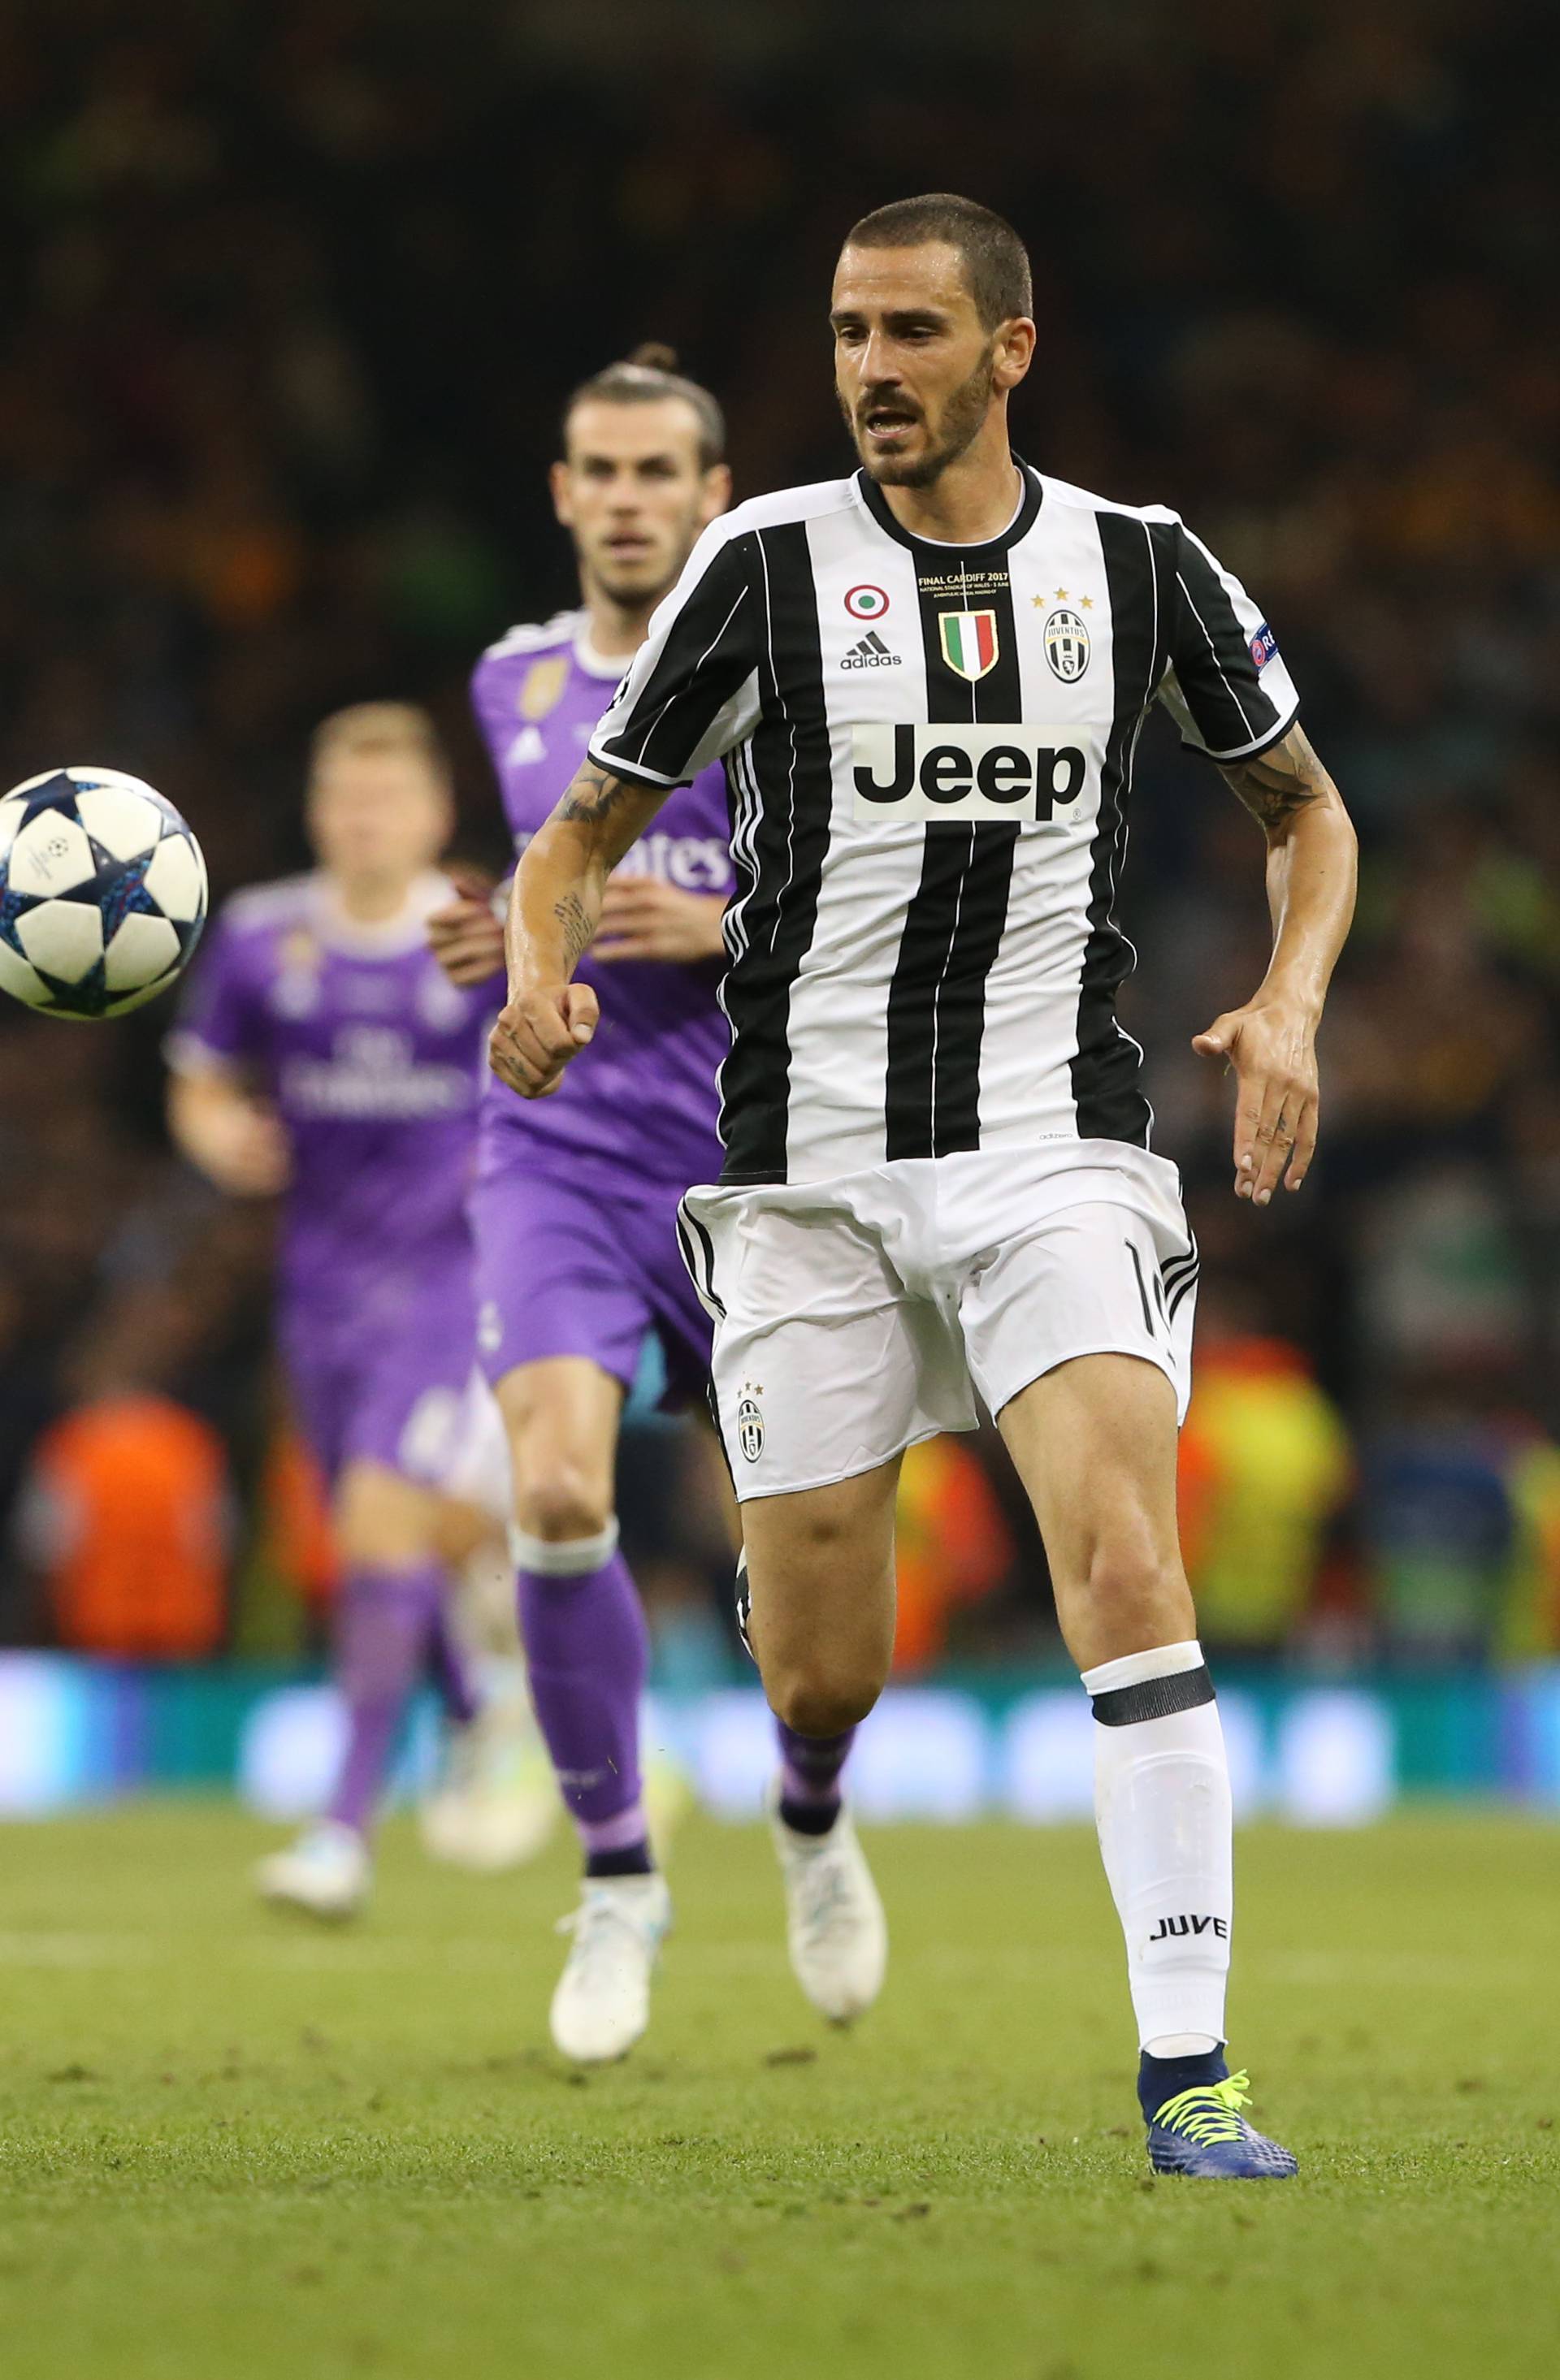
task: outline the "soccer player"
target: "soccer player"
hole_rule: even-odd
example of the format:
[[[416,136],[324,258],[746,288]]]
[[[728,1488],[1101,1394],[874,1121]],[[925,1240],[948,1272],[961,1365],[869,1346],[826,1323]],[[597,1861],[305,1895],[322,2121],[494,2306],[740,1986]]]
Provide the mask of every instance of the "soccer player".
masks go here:
[[[1274,953],[1261,985],[1195,1041],[1237,1075],[1234,1189],[1257,1208],[1305,1179],[1317,1135],[1316,1026],[1353,905],[1355,839],[1337,794],[1298,724],[1296,692],[1260,611],[1172,510],[1118,504],[1033,470],[1010,453],[1006,409],[1036,347],[1027,254],[1010,225],[971,201],[943,194],[886,206],[853,227],[837,263],[832,310],[836,391],[861,462],[852,478],[746,502],[706,530],[559,808],[528,849],[511,896],[510,996],[490,1044],[494,1069],[526,1098],[545,1096],[611,1020],[575,967],[599,922],[606,878],[678,785],[722,757],[736,806],[721,1179],[685,1200],[685,1232],[714,1327],[714,1387],[743,1513],[752,1639],[773,1707],[800,1736],[832,1737],[871,1709],[893,1642],[893,1491],[903,1449],[935,1429],[970,1427],[978,1393],[995,1416],[1043,1530],[1062,1630],[1093,1706],[1101,1849],[1125,1933],[1150,2159],[1160,2171],[1287,2176],[1296,2160],[1251,2129],[1223,2053],[1232,1912],[1230,1795],[1219,1720],[1176,1540],[1175,1435],[1186,1402],[1196,1260],[1173,1165],[1152,1151],[1140,1049],[1115,1024],[1115,998],[1133,954],[1115,917],[1132,763],[1142,721],[1158,700],[1254,815],[1264,834]]]
[[[519,1609],[535,1712],[581,1838],[585,1873],[571,1949],[551,2008],[552,2035],[564,2054],[585,2062],[621,2057],[648,2023],[651,1975],[670,1913],[668,1891],[652,1859],[640,1786],[639,1710],[648,1659],[640,1602],[618,1548],[613,1487],[619,1416],[649,1335],[659,1340],[673,1402],[706,1390],[711,1330],[677,1249],[676,1207],[685,1189],[719,1169],[716,1075],[729,1041],[716,996],[725,955],[721,923],[732,882],[724,772],[713,765],[691,771],[597,902],[586,980],[612,987],[604,1029],[546,1105],[523,1104],[495,1080],[483,1105],[473,1212],[478,1245],[480,1356],[504,1415],[511,1451]],[[582,608],[506,636],[478,664],[473,695],[518,852],[541,827],[695,540],[730,497],[721,413],[707,391],[675,372],[668,350],[643,350],[579,387],[567,407],[552,493],[579,560]],[[852,1727],[800,1735],[782,1726],[774,1830],[786,1885],[792,1966],[812,2004],[837,2022],[860,2014],[880,1990],[887,1947],[882,1908],[840,1795]],[[503,976],[504,935],[489,904],[473,897],[452,904],[432,920],[434,947],[459,983]]]
[[[262,1892],[323,1915],[346,1916],[360,1905],[371,1884],[370,1828],[409,1696],[431,1668],[457,1726],[469,1729],[479,1717],[445,1622],[446,1555],[460,1520],[439,1491],[464,1446],[474,1362],[475,1308],[470,1236],[465,1215],[490,996],[454,988],[427,953],[426,917],[451,892],[434,868],[452,820],[448,768],[430,717],[408,705],[371,702],[328,718],[314,735],[306,809],[318,871],[237,894],[226,905],[196,970],[170,1047],[169,1124],[181,1149],[221,1187],[239,1196],[284,1194],[278,1337],[301,1426],[332,1488],[343,1571],[335,1663],[349,1721],[346,1755],[326,1818],[257,1871]]]

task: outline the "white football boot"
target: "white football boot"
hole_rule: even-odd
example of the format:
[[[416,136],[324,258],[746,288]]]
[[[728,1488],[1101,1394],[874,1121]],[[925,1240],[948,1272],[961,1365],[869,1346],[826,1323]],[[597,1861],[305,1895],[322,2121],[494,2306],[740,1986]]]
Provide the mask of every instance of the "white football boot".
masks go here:
[[[561,1815],[560,1797],[523,1689],[488,1701],[468,1726],[451,1731],[444,1776],[420,1812],[420,1828],[425,1850],[434,1858],[478,1872],[497,1873],[526,1864],[545,1846]]]
[[[883,1905],[849,1816],[843,1809],[827,1833],[819,1837],[792,1830],[779,1815],[777,1788],[771,1798],[771,1825],[785,1883],[790,1963],[806,1998],[831,2022],[847,2025],[871,2007],[881,1992],[885,1974],[888,1941]]]
[[[259,1862],[254,1872],[256,1888],[265,1900],[293,1906],[323,1919],[342,1920],[356,1914],[366,1900],[372,1880],[372,1861],[366,1842],[354,1828],[326,1819],[308,1828],[293,1845]]]
[[[566,2058],[584,2065],[621,2059],[645,2032],[650,2017],[651,1978],[671,1920],[670,1896],[664,1877],[656,1874],[584,1879],[579,1909],[560,1922],[558,1930],[573,1932],[573,1942],[551,2005],[550,2024],[554,2044]]]

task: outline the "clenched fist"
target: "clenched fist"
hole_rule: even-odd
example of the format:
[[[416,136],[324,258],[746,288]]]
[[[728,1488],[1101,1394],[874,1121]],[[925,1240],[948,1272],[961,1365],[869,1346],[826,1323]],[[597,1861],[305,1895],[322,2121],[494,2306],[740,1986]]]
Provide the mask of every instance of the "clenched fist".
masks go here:
[[[559,1088],[566,1065],[593,1037],[600,1015],[595,992],[585,983],[569,983],[526,990],[506,1004],[494,1024],[489,1041],[489,1061],[494,1074],[523,1098],[540,1099]]]

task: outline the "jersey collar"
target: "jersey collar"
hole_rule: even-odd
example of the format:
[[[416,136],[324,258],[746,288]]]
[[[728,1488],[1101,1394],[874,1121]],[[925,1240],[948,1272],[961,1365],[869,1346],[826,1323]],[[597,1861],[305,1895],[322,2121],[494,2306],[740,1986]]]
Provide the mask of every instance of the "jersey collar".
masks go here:
[[[855,480],[859,498],[877,525],[896,542],[913,552],[1000,557],[1031,530],[1042,503],[1043,490],[1041,477],[1016,454],[1012,456],[1020,472],[1024,487],[1016,513],[1005,529],[990,540],[965,546],[951,546],[916,537],[901,525],[888,505],[884,493],[864,468],[857,470]]]
[[[404,956],[426,946],[426,920],[432,910],[448,900],[454,887],[436,870],[427,870],[412,882],[400,911],[372,926],[349,917],[341,906],[326,872],[318,870],[311,880],[313,926],[323,945],[343,956],[382,960]]]

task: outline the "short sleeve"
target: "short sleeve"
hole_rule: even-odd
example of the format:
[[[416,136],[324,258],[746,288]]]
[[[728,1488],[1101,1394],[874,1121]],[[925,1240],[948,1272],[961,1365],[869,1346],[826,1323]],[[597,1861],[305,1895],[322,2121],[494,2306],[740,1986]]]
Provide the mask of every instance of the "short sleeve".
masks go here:
[[[264,1055],[266,1013],[251,963],[252,953],[228,918],[219,917],[187,979],[176,1022],[165,1043],[165,1057],[175,1072],[197,1072],[213,1064],[240,1066],[258,1062]]]
[[[647,638],[590,742],[591,759],[626,779],[664,790],[684,784],[745,739],[758,720],[759,601],[753,583],[757,541],[750,535],[732,536],[728,523],[718,521],[702,534],[677,584],[652,615]]]
[[[1216,760],[1230,761],[1256,756],[1288,732],[1298,713],[1298,698],[1269,625],[1243,587],[1180,522],[1176,523],[1176,565],[1169,668],[1156,691],[1178,726],[1185,745]]]

